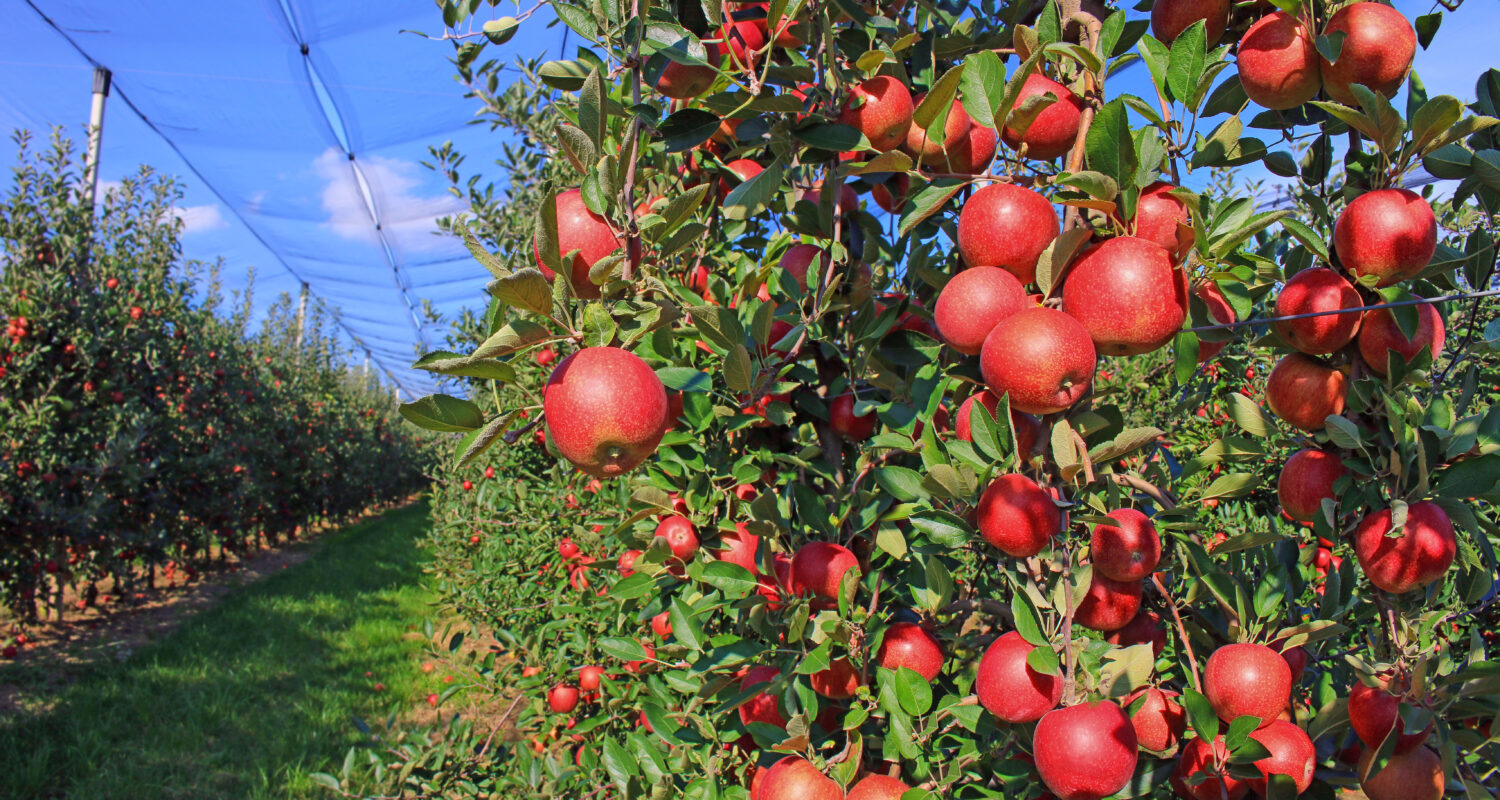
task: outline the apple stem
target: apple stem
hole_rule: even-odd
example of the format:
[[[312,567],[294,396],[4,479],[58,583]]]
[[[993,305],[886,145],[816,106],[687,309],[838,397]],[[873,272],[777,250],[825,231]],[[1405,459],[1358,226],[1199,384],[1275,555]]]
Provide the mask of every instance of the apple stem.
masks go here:
[[[1087,444],[1076,430],[1072,430],[1072,439],[1078,450],[1082,463],[1086,480],[1086,485],[1094,483],[1095,477],[1092,461],[1088,451]]]
[[[1194,690],[1201,693],[1202,689],[1197,662],[1187,633],[1175,599],[1167,590],[1159,577],[1153,573],[1151,580],[1154,586],[1167,602],[1171,614],[1190,667]]]

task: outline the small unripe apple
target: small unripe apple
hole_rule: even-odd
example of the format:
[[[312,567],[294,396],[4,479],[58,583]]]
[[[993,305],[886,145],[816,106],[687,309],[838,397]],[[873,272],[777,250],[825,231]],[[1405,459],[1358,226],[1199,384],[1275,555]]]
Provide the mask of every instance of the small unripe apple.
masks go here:
[[[587,474],[602,478],[623,475],[653,454],[661,439],[667,419],[666,390],[653,370],[636,355],[615,347],[589,347],[572,354],[557,365],[543,390],[543,404],[548,432],[559,453]]]
[[[1336,221],[1334,236],[1335,249],[1342,265],[1356,276],[1375,275],[1378,286],[1386,286],[1415,277],[1429,264],[1435,252],[1437,237],[1436,219],[1430,205],[1423,197],[1407,189],[1382,189],[1361,194],[1345,208]]]
[[[1042,195],[1029,189],[1011,184],[994,183],[977,191],[962,205],[957,226],[957,245],[965,263],[971,267],[988,266],[999,267],[1012,273],[1024,284],[1034,283],[1038,257],[1060,233],[1060,223],[1052,204]]]
[[[1090,389],[1097,364],[1097,355],[1088,331],[1073,317],[1056,309],[1037,307],[1022,310],[1004,319],[991,330],[980,352],[981,372],[990,391],[998,395],[1007,395],[1012,409],[1032,414],[1044,415],[1064,410],[1076,403]]]
[[[1204,694],[1222,721],[1231,722],[1242,715],[1260,718],[1262,728],[1276,720],[1289,701],[1291,686],[1291,670],[1279,653],[1263,645],[1248,643],[1236,643],[1219,647],[1208,659],[1203,678]]]
[[[1393,526],[1393,515],[1390,509],[1381,510],[1363,518],[1353,532],[1355,551],[1361,568],[1374,585],[1386,591],[1399,594],[1419,589],[1441,578],[1451,566],[1456,554],[1456,539],[1451,520],[1441,507],[1429,500],[1408,505],[1405,525],[1398,536],[1389,536]]]
[[[998,476],[984,491],[975,510],[978,531],[991,545],[1012,557],[1025,558],[1040,552],[1061,530],[1061,513],[1049,494],[1028,477],[1017,473]]]
[[[1327,416],[1341,414],[1345,407],[1347,383],[1344,373],[1302,353],[1293,353],[1283,357],[1273,369],[1267,380],[1266,401],[1274,413],[1289,424],[1306,431],[1317,431],[1325,428]]]
[[[1322,85],[1318,55],[1314,42],[1315,38],[1298,18],[1279,10],[1266,15],[1250,26],[1241,39],[1237,52],[1236,62],[1242,86],[1250,100],[1271,110],[1286,110],[1302,105],[1315,97]]]
[[[1349,472],[1337,455],[1319,449],[1307,448],[1295,453],[1287,460],[1278,478],[1277,493],[1282,508],[1293,520],[1311,522],[1321,513],[1322,501],[1326,499],[1338,500],[1333,489],[1334,483]]]
[[[913,101],[908,88],[895,77],[880,75],[868,79],[852,89],[838,120],[855,128],[866,137],[873,149],[882,152],[890,151],[904,143],[912,123]]]
[[[1094,527],[1091,538],[1090,555],[1095,571],[1112,580],[1125,582],[1138,581],[1150,575],[1158,563],[1161,553],[1160,538],[1150,518],[1139,510],[1127,508],[1110,511],[1107,516],[1116,521],[1112,525],[1099,524]]]
[[[1050,95],[1057,99],[1039,112],[1023,133],[1007,123],[1001,135],[1008,146],[1018,150],[1025,144],[1028,158],[1043,160],[1055,159],[1067,153],[1073,146],[1078,136],[1084,105],[1083,101],[1067,87],[1039,73],[1033,73],[1026,78],[1012,108],[1023,108],[1028,99],[1035,96]]]
[[[1004,721],[1012,723],[1032,722],[1039,719],[1050,710],[1056,707],[1062,696],[1063,680],[1060,675],[1046,675],[1033,670],[1026,662],[1026,656],[1035,648],[1018,633],[1013,631],[1004,634],[989,646],[978,664],[975,688],[980,704],[988,711]]]
[[[1304,354],[1319,355],[1334,353],[1352,341],[1360,326],[1361,312],[1348,310],[1362,307],[1360,295],[1348,281],[1330,268],[1310,267],[1299,272],[1286,281],[1275,303],[1275,316],[1283,317],[1325,312],[1325,316],[1276,321],[1273,326],[1282,339]],[[1332,314],[1326,313],[1345,309],[1347,313]]]
[[[1098,353],[1109,355],[1138,355],[1158,349],[1170,342],[1182,325],[1187,313],[1187,287],[1184,274],[1174,266],[1168,252],[1153,242],[1139,237],[1116,237],[1087,250],[1074,263],[1063,286],[1063,309],[1087,330]]]
[[[1166,44],[1170,44],[1186,29],[1195,22],[1201,20],[1205,22],[1206,44],[1211,50],[1222,36],[1227,26],[1230,7],[1230,0],[1155,0],[1150,13],[1150,23],[1152,36]]]
[[[1035,764],[1042,781],[1059,800],[1098,800],[1115,794],[1125,787],[1134,773],[1138,757],[1138,741],[1131,721],[1118,704],[1105,700],[1076,705],[1050,711],[1037,724],[1033,738]]]
[[[1387,372],[1388,351],[1393,351],[1405,362],[1411,362],[1424,348],[1428,350],[1434,363],[1442,353],[1445,341],[1445,327],[1441,314],[1433,304],[1422,304],[1415,307],[1418,315],[1417,325],[1411,338],[1407,338],[1397,322],[1392,309],[1377,309],[1365,312],[1358,340],[1359,351],[1364,362],[1375,373],[1384,376]]]
[[[1020,281],[1011,273],[997,267],[971,267],[958,273],[944,286],[937,299],[934,316],[939,334],[944,342],[964,355],[978,355],[988,334],[998,322],[1032,304]]]
[[[1345,36],[1337,61],[1319,60],[1324,91],[1336,101],[1359,108],[1359,104],[1350,86],[1361,83],[1373,92],[1389,97],[1395,94],[1405,79],[1415,55],[1417,40],[1414,28],[1402,13],[1389,6],[1374,2],[1358,2],[1340,9],[1330,17],[1324,29],[1324,36],[1342,32]]]

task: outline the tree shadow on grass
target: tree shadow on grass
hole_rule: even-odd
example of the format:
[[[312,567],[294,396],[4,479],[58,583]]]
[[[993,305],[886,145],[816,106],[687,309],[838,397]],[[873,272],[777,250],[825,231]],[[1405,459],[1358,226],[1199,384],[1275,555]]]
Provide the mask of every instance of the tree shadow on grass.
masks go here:
[[[426,640],[414,630],[427,612],[428,594],[421,587],[424,553],[415,546],[428,521],[424,505],[394,512],[325,538],[311,558],[237,592],[120,664],[98,664],[60,693],[46,711],[0,723],[0,795],[21,798],[267,798],[328,796],[307,782],[307,772],[332,769],[358,737],[350,716],[380,717],[413,701],[422,678],[414,657]]]

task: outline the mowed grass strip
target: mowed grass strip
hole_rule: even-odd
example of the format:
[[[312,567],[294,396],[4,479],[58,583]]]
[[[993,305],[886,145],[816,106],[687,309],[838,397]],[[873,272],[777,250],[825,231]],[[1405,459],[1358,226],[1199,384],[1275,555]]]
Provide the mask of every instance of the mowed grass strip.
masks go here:
[[[360,739],[350,716],[373,720],[412,706],[436,678],[422,675],[417,656],[425,642],[409,633],[428,613],[430,596],[421,585],[424,553],[415,546],[427,523],[426,503],[392,512],[317,540],[311,558],[236,592],[122,662],[89,666],[42,711],[0,721],[0,796],[20,798],[88,798],[92,800],[188,798],[329,798],[330,793],[307,779],[310,772],[337,771],[348,748]],[[0,673],[0,683],[43,681],[46,676]]]

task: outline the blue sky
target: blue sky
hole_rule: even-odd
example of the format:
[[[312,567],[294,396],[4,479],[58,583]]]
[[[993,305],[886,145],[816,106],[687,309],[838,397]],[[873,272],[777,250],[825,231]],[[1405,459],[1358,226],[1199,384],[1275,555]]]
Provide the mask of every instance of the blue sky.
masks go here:
[[[481,302],[485,273],[456,243],[433,236],[432,218],[461,208],[440,177],[420,166],[429,146],[451,140],[469,156],[469,170],[491,163],[498,148],[484,126],[467,125],[475,110],[452,75],[449,45],[400,32],[405,28],[437,33],[442,22],[433,4],[417,0],[65,0],[0,0],[0,128],[42,131],[60,124],[79,142],[88,116],[93,60],[115,70],[116,93],[110,98],[101,173],[109,183],[145,164],[183,180],[186,256],[203,260],[226,259],[226,287],[239,289],[253,266],[261,306],[307,279],[316,295],[341,310],[352,349],[370,349],[377,364],[409,394],[430,389],[430,383],[406,369],[418,341],[435,350],[442,330],[417,327],[408,308],[426,298],[447,314]],[[1488,39],[1500,25],[1500,2],[1472,0],[1447,18],[1431,48],[1418,54],[1417,67],[1430,92],[1472,101],[1475,75],[1493,62]],[[562,56],[562,30],[547,25],[545,8],[490,57]],[[1110,90],[1150,95],[1144,68],[1136,67],[1112,80]],[[1396,6],[1411,18],[1436,8],[1431,2],[1397,1]],[[15,150],[7,138],[0,156],[11,164]],[[148,124],[123,101],[126,97],[151,120]],[[494,14],[518,13],[505,3]]]

